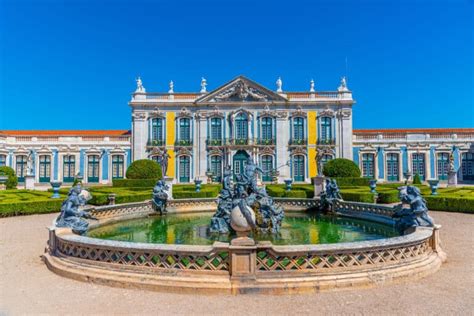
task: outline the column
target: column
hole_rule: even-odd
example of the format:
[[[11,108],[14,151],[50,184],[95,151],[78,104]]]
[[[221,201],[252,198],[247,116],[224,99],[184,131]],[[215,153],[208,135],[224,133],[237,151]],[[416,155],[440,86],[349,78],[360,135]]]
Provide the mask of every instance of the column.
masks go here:
[[[383,148],[379,148],[377,156],[377,173],[376,177],[379,179],[384,180],[385,177],[384,172],[385,171],[384,166],[384,150]]]
[[[195,137],[194,138],[196,142],[196,146],[192,146],[198,151],[194,155],[195,167],[195,179],[202,180],[205,184],[207,179],[206,174],[208,164],[208,160],[206,146],[206,141],[208,137],[207,133],[209,129],[208,122],[211,122],[202,116],[196,116],[196,124],[197,128],[195,134],[194,132]]]
[[[341,134],[339,138],[341,142],[339,146],[341,151],[339,156],[342,158],[351,159],[352,151],[352,135],[353,131],[352,120],[352,110],[346,109],[344,113],[346,114],[341,115],[340,121],[341,129],[340,127]]]
[[[291,178],[290,172],[290,168],[286,163],[290,159],[289,155],[288,146],[290,138],[289,119],[285,118],[277,118],[276,122],[278,134],[276,136],[276,154],[278,163],[277,167],[280,174],[278,181],[279,183],[283,183],[285,179]]]
[[[109,160],[110,150],[105,150],[105,151],[102,156],[102,180],[101,182],[105,183],[109,183]]]
[[[52,171],[54,175],[54,177],[50,177],[55,181],[58,181],[59,179],[58,173],[59,169],[59,156],[58,151],[57,149],[53,149],[53,167]]]

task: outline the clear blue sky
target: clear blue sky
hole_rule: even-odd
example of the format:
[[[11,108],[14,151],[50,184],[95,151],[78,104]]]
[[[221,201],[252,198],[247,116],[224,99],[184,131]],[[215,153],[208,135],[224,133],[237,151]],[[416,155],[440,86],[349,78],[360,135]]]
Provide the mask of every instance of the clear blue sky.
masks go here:
[[[474,127],[474,98],[473,94],[474,50],[473,0],[336,1],[206,1],[62,1],[52,0],[44,1],[0,0],[0,129],[130,129],[130,110],[127,104],[135,87],[135,77],[141,75],[147,91],[167,92],[169,79],[175,81],[175,91],[198,91],[201,75],[208,80],[208,89],[213,89],[241,73],[273,90],[278,76],[282,77],[285,90],[308,90],[310,78],[315,78],[317,90],[334,90],[345,73],[345,58],[348,60],[348,84],[357,102],[354,108],[354,128]]]

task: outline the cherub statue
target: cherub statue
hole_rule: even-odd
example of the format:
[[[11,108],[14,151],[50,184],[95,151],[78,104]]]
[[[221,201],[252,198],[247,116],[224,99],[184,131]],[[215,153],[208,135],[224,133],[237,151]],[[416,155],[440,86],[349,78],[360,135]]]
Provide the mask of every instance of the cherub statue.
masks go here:
[[[84,206],[91,197],[90,193],[87,191],[82,189],[81,183],[76,184],[78,185],[73,186],[70,190],[66,199],[61,206],[61,212],[56,221],[56,227],[67,227],[71,228],[74,232],[80,234],[84,234],[88,229],[89,223],[84,219],[97,219],[90,215],[87,211],[78,209],[82,206]]]
[[[412,186],[404,186],[399,188],[399,197],[402,203],[398,209],[393,215],[396,220],[396,227],[400,233],[404,233],[407,229],[411,227],[422,226],[434,226],[434,222],[432,218],[428,215],[428,209],[426,205],[426,201],[422,197],[419,188]],[[403,204],[408,204],[411,208],[403,208]]]
[[[153,197],[152,202],[156,211],[160,212],[160,216],[161,215],[166,212],[167,201],[169,197],[167,192],[164,192],[169,189],[169,186],[162,180],[158,180],[154,188],[153,189]]]

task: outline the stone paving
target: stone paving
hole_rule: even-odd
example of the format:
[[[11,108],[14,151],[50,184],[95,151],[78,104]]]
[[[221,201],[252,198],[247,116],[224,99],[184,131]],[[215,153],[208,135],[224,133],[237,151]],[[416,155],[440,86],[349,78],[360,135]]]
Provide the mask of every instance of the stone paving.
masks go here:
[[[237,296],[223,295],[214,296],[206,295],[189,295],[153,292],[130,289],[121,289],[79,282],[61,277],[49,271],[40,259],[48,237],[46,228],[57,214],[38,215],[0,219],[0,315],[35,314],[63,314],[84,315],[98,314],[209,315],[242,315],[253,314],[266,315],[295,314],[299,313],[312,314],[390,315],[395,314],[423,315],[427,314],[450,315],[472,315],[474,308],[474,215],[439,212],[430,212],[436,221],[443,226],[441,233],[443,248],[448,253],[448,260],[437,273],[421,280],[395,284],[387,284],[375,288],[290,296],[276,296],[254,295]]]

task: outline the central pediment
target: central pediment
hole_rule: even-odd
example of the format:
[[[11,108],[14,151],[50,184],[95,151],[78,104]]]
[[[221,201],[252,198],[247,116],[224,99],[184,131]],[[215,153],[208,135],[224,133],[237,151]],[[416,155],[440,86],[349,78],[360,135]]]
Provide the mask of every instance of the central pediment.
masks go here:
[[[207,103],[230,102],[261,102],[284,101],[288,100],[282,96],[243,76],[240,76],[212,91],[208,94],[196,100],[196,103]]]

